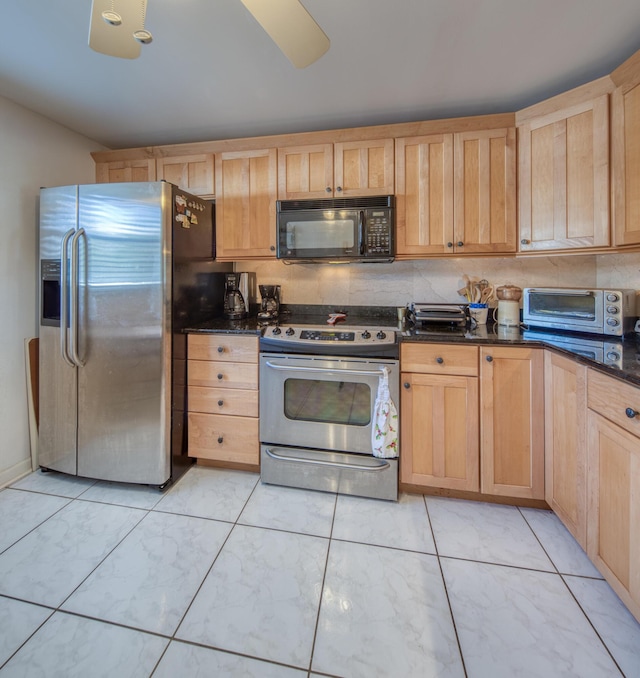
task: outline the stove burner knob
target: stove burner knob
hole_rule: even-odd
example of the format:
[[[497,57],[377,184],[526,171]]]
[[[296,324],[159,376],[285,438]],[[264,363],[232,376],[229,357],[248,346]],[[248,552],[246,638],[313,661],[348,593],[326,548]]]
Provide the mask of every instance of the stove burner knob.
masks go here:
[[[272,333],[273,335],[277,335],[281,334],[281,328],[276,326],[275,328],[274,326]]]
[[[287,336],[291,336],[295,334],[295,330],[293,328],[289,327],[286,331],[285,333]]]
[[[382,340],[386,338],[386,333],[382,331],[379,331],[376,336],[378,340],[379,339]]]
[[[361,337],[364,339],[369,339],[371,336],[370,332],[367,330],[366,330],[362,332]]]

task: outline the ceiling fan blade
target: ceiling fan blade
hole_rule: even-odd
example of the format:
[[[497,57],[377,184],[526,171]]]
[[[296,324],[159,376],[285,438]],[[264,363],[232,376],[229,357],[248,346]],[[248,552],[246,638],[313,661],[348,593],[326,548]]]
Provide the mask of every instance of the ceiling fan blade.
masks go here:
[[[134,59],[140,57],[141,45],[134,37],[133,33],[143,27],[147,0],[92,0],[92,7],[89,34],[89,46],[95,51],[111,56],[130,59]],[[103,12],[110,12],[114,10],[121,19],[120,25],[111,25],[102,16]]]
[[[280,49],[296,68],[304,68],[319,59],[328,49],[330,45],[330,40],[304,7],[299,0],[241,0],[245,6]]]

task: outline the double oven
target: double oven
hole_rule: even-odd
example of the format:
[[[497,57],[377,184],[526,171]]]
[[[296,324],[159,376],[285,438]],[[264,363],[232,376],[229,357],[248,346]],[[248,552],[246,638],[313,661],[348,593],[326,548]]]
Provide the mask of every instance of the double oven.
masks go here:
[[[317,325],[291,327],[269,326],[260,340],[260,410],[261,480],[266,483],[393,500],[397,499],[398,475],[398,459],[376,458],[372,454],[372,430],[374,423],[374,407],[381,379],[388,375],[390,397],[397,405],[399,388],[398,346],[395,328],[342,326],[335,328]]]

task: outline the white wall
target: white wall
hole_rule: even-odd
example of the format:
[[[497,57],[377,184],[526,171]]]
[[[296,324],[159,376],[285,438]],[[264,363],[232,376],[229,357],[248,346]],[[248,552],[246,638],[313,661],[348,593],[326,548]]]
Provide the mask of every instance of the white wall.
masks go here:
[[[30,456],[24,350],[24,339],[37,335],[37,231],[39,187],[95,182],[95,167],[89,153],[104,147],[10,101],[0,97],[0,428],[0,487],[30,470]]]

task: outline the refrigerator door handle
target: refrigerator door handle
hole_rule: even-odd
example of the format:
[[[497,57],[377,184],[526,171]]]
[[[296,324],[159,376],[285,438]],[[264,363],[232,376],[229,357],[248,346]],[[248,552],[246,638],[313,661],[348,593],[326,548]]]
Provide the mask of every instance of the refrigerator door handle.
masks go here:
[[[68,297],[69,293],[68,286],[68,246],[69,240],[74,233],[74,229],[71,229],[65,233],[61,242],[61,262],[60,285],[60,345],[62,358],[71,368],[76,366],[69,355],[68,348],[67,318],[68,314]]]
[[[78,240],[85,234],[84,228],[80,228],[75,233],[71,241],[71,261],[70,278],[71,294],[70,317],[70,332],[69,349],[72,360],[77,367],[83,367],[84,363],[78,353],[78,298],[79,276],[78,268],[79,250]]]

